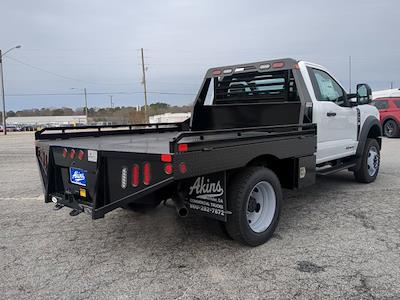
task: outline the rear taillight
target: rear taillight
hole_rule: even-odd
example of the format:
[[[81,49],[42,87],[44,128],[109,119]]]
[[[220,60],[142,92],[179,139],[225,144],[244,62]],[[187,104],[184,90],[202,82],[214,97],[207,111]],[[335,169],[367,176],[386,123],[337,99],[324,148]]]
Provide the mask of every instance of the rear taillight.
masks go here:
[[[65,147],[63,150],[63,154],[62,154],[65,159],[68,155],[68,151]]]
[[[81,149],[78,153],[78,156],[79,160],[83,160],[84,156],[85,156],[85,152],[82,150]]]
[[[139,172],[140,170],[139,165],[136,164],[132,166],[132,178],[131,183],[133,187],[137,187],[139,184]]]
[[[172,174],[173,170],[173,168],[172,164],[167,164],[164,166],[164,170],[165,174],[169,175]]]
[[[172,162],[172,155],[170,154],[161,154],[161,161],[164,162]]]
[[[76,152],[74,149],[71,149],[70,154],[70,158],[73,159],[74,159]]]
[[[221,70],[217,69],[215,70],[213,70],[212,73],[214,75],[219,75],[223,72]]]
[[[272,65],[273,68],[283,68],[285,64],[283,63],[285,62],[274,62]]]
[[[182,161],[179,165],[179,171],[183,174],[185,174],[187,171],[187,167],[185,163],[183,162]]]
[[[143,166],[143,182],[145,185],[149,185],[151,180],[151,167],[149,162],[145,162]]]
[[[164,173],[168,175],[172,174],[173,170],[173,167],[171,163],[172,161],[172,155],[170,154],[161,154],[161,161],[167,164],[164,165]]]
[[[179,144],[178,147],[178,151],[180,152],[184,152],[188,151],[188,144]]]

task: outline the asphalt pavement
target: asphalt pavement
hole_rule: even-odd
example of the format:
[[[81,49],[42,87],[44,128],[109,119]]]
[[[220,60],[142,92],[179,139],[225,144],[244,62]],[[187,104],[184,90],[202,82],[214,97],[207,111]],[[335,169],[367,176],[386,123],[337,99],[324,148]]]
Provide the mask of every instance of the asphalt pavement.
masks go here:
[[[103,219],[93,221],[84,214],[71,218],[68,208],[54,212],[52,204],[45,204],[35,159],[32,133],[16,133],[0,137],[0,299],[247,299],[400,299],[400,139],[383,139],[381,171],[375,183],[367,184],[356,183],[351,173],[346,171],[326,177],[318,177],[316,185],[298,192],[285,191],[280,223],[273,238],[267,244],[254,248],[246,247],[226,238],[216,222],[193,216],[183,219],[178,218],[174,209],[163,206],[145,214],[118,209],[109,214]]]

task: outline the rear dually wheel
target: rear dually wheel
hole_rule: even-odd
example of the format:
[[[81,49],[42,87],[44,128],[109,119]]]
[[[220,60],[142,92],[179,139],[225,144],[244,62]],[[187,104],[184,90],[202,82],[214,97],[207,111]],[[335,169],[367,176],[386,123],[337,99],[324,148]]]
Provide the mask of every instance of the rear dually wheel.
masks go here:
[[[228,209],[233,213],[227,218],[226,228],[230,237],[242,243],[252,246],[260,245],[269,240],[278,224],[282,194],[280,183],[274,172],[264,167],[250,167],[237,174],[229,184],[228,193]]]

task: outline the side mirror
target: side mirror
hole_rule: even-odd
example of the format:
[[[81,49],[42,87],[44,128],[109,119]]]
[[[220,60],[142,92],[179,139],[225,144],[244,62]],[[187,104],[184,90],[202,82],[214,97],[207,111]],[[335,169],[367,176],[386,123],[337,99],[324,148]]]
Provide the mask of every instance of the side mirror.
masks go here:
[[[357,103],[361,105],[362,104],[367,104],[371,103],[372,99],[372,93],[371,89],[368,84],[357,84],[357,94],[356,92]]]
[[[358,98],[357,100],[356,96],[352,97],[348,100],[348,103],[349,107],[354,107],[358,105]],[[352,95],[351,93],[350,95]]]

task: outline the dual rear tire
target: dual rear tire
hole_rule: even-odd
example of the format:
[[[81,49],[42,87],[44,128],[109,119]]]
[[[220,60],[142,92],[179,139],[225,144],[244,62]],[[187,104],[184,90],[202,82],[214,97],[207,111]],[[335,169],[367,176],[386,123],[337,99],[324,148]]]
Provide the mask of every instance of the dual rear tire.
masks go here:
[[[262,244],[270,239],[278,224],[281,206],[282,196],[281,186],[278,177],[270,170],[264,167],[249,167],[235,176],[230,182],[228,189],[228,209],[232,214],[228,215],[227,221],[224,225],[227,233],[231,238],[245,244],[252,246],[257,246]]]
[[[228,210],[232,213],[228,215],[226,223],[222,224],[229,237],[242,243],[252,246],[258,246],[268,241],[272,236],[278,224],[281,209],[282,195],[281,185],[278,178],[274,172],[264,167],[249,167],[237,174],[230,180],[228,188],[227,201]],[[379,172],[380,162],[380,147],[376,139],[371,138],[366,141],[363,153],[354,172],[355,177],[358,182],[367,183],[374,182]]]

